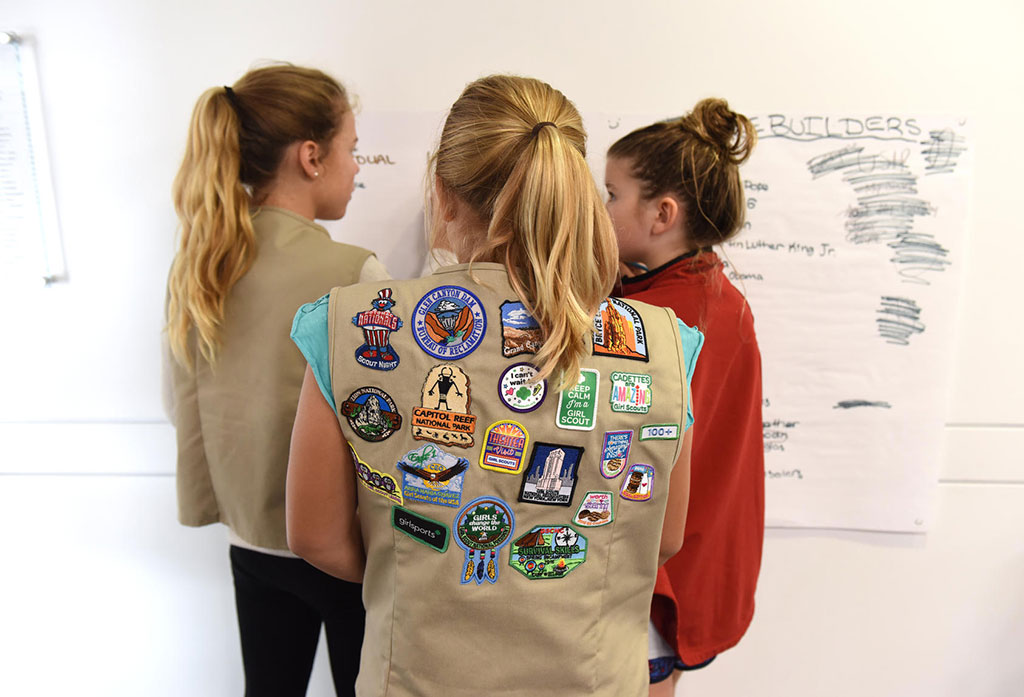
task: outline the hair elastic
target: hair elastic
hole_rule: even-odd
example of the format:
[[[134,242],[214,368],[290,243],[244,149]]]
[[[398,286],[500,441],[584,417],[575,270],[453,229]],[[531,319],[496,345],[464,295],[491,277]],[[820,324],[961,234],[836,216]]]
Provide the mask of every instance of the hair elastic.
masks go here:
[[[236,95],[233,90],[230,86],[223,86],[224,92],[235,111],[238,112],[239,110],[239,106]]]
[[[531,132],[531,138],[536,137],[539,132],[543,127],[548,126],[554,126],[557,131],[557,126],[554,122],[547,121],[538,123],[534,126]]]

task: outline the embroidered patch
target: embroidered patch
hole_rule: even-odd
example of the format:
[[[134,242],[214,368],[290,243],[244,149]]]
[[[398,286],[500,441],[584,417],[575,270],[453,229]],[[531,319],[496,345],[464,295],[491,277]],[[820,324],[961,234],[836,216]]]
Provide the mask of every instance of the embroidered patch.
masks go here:
[[[503,420],[492,424],[485,432],[484,443],[480,458],[480,466],[489,470],[513,474],[521,474],[524,463],[524,459],[529,439],[529,435],[525,428],[517,422],[509,420]]]
[[[646,414],[650,410],[653,398],[653,391],[652,387],[653,379],[650,375],[622,372],[613,372],[610,377],[612,382],[610,398],[611,409],[615,412],[620,412]]]
[[[667,424],[656,424],[644,425],[640,430],[639,440],[643,441],[650,440],[678,440],[680,431],[680,424]]]
[[[559,393],[559,403],[556,418],[556,424],[559,428],[577,430],[591,430],[595,428],[600,375],[597,370],[589,369],[582,369],[576,385],[569,389]]]
[[[642,320],[638,312],[620,299],[609,297],[602,303],[594,320],[593,354],[612,356],[644,361],[649,360],[645,331]]]
[[[371,442],[378,442],[386,439],[401,427],[402,419],[392,398],[381,389],[374,387],[363,387],[354,391],[341,405],[341,414],[346,417],[350,426],[361,439]]]
[[[605,478],[612,479],[618,476],[626,465],[633,435],[633,430],[620,430],[605,432],[602,453],[602,458],[600,468],[601,473]]]
[[[404,501],[396,479],[392,475],[375,470],[360,458],[354,448],[349,445],[357,475],[361,484],[375,494],[382,496],[394,503],[401,505]]]
[[[411,424],[413,439],[466,448],[474,444],[473,434],[477,417],[469,413],[470,403],[470,379],[460,367],[453,365],[437,365],[429,371],[421,391],[421,406],[413,409]]]
[[[570,506],[578,478],[578,468],[584,451],[584,447],[538,442],[534,444],[529,466],[524,476],[518,501],[548,505]]]
[[[459,507],[464,483],[465,474],[470,464],[468,460],[445,452],[433,444],[427,444],[406,454],[397,464],[398,469],[403,472],[402,491],[406,500],[453,507]]]
[[[537,526],[513,542],[509,554],[509,565],[531,580],[561,578],[586,561],[587,539],[568,525],[561,526]]]
[[[492,584],[496,582],[499,570],[497,562],[497,554],[502,546],[508,543],[515,526],[515,517],[509,505],[499,498],[491,496],[484,496],[473,500],[458,513],[454,523],[456,543],[466,552],[465,562],[461,576],[461,584],[467,584],[474,580],[479,586],[485,579]]]
[[[652,496],[655,472],[653,466],[644,464],[635,464],[629,467],[628,475],[624,478],[620,493],[623,498],[633,501],[648,501]]]
[[[500,305],[503,344],[502,348],[503,356],[509,358],[524,353],[536,354],[542,345],[542,334],[540,326],[528,312],[522,302],[514,301],[506,301]]]
[[[441,553],[445,552],[448,548],[450,536],[450,530],[447,525],[418,514],[400,506],[393,506],[391,522],[393,527],[415,540]]]
[[[613,492],[589,491],[575,514],[572,522],[585,527],[599,527],[609,524],[614,521],[613,500]]]
[[[416,341],[425,352],[434,357],[444,360],[453,360],[466,356],[476,348],[484,337],[486,329],[486,317],[483,306],[478,298],[468,290],[455,286],[440,286],[422,297],[415,307],[413,315],[413,330]]]
[[[532,411],[538,408],[544,400],[546,394],[547,384],[546,380],[531,383],[539,372],[537,368],[531,364],[523,362],[512,365],[505,369],[500,377],[498,385],[498,392],[500,400],[510,409],[519,413],[524,413]]]
[[[390,310],[395,304],[390,287],[378,290],[378,297],[371,302],[371,310],[359,312],[352,319],[353,324],[363,330],[364,342],[355,352],[356,362],[368,368],[385,371],[392,370],[398,366],[400,360],[398,355],[390,345],[390,334],[400,328],[404,322]]]

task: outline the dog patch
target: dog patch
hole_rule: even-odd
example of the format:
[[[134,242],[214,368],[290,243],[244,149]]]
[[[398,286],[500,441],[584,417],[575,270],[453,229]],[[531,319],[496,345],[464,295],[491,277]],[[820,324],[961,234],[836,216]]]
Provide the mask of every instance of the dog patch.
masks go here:
[[[429,371],[421,391],[421,406],[413,409],[411,423],[413,439],[429,441],[443,445],[467,448],[474,444],[473,435],[477,416],[470,414],[470,380],[466,373],[457,365],[437,365]]]
[[[635,464],[629,467],[628,475],[624,478],[620,493],[623,498],[633,501],[648,501],[652,496],[655,472],[653,466],[644,464]]]
[[[578,468],[584,451],[584,447],[538,442],[534,444],[529,466],[524,476],[518,501],[548,505],[570,506],[578,478]]]
[[[401,505],[403,501],[402,494],[398,487],[397,480],[392,475],[375,470],[360,458],[354,448],[349,446],[357,476],[361,484],[370,491],[387,499],[393,503]]]
[[[482,303],[472,292],[458,286],[442,286],[432,290],[421,298],[414,308],[413,323],[414,338],[424,351],[433,357],[444,360],[455,360],[471,353],[483,339],[486,329],[486,317]]]
[[[353,324],[363,330],[364,342],[355,352],[356,361],[361,365],[373,369],[385,371],[392,370],[397,367],[400,361],[399,357],[390,344],[390,333],[402,327],[402,320],[395,315],[391,309],[395,304],[390,287],[378,291],[378,297],[371,302],[371,310],[359,312],[352,319]]]
[[[406,454],[396,466],[403,474],[402,490],[406,501],[415,501],[451,507],[459,507],[464,483],[465,474],[470,464],[468,460],[445,452],[433,444],[427,444]]]
[[[600,374],[597,370],[589,369],[582,369],[576,385],[559,393],[559,403],[556,418],[556,424],[559,428],[575,430],[591,430],[595,429]]]
[[[497,555],[503,545],[508,543],[515,526],[515,517],[509,505],[499,498],[491,496],[484,496],[475,499],[458,512],[454,525],[456,543],[466,552],[465,561],[461,575],[461,584],[467,584],[474,580],[478,586],[485,580],[493,584],[497,579],[499,571]]]
[[[506,301],[500,305],[503,344],[502,348],[503,356],[508,358],[525,353],[536,354],[540,349],[542,342],[542,332],[538,323],[527,311],[522,302],[514,301]]]
[[[437,551],[442,553],[446,551],[449,545],[450,531],[447,525],[418,514],[401,506],[393,506],[391,521],[393,527],[416,541]]]
[[[598,527],[610,524],[614,520],[613,501],[613,492],[589,491],[585,497],[573,519],[573,523],[586,527]]]
[[[537,409],[542,403],[546,395],[547,384],[546,380],[533,382],[539,372],[537,368],[531,364],[523,362],[512,365],[503,371],[499,379],[498,392],[500,400],[510,409],[519,413],[526,413]]]
[[[640,430],[639,440],[643,441],[650,440],[679,440],[680,424],[667,424],[656,424],[644,425]]]
[[[650,410],[653,398],[653,391],[652,387],[653,379],[650,375],[621,372],[613,372],[610,377],[612,384],[610,398],[611,409],[615,412],[620,412],[646,414]]]
[[[633,435],[632,429],[606,432],[604,436],[600,469],[602,476],[608,479],[614,479],[622,472],[627,463]]]
[[[369,442],[378,442],[386,439],[401,427],[402,419],[392,398],[381,389],[374,387],[362,387],[351,393],[347,400],[343,401],[341,407],[341,414],[346,417],[350,426],[360,438]]]
[[[523,468],[525,455],[529,440],[529,435],[525,428],[517,422],[509,420],[502,420],[493,424],[486,430],[479,464],[484,469],[511,474],[520,474]]]
[[[645,361],[649,360],[645,331],[642,320],[638,312],[620,299],[609,297],[602,303],[594,320],[593,354],[611,356]]]
[[[531,580],[563,578],[586,561],[587,539],[568,525],[552,525],[550,526],[537,526],[513,542],[509,554],[509,565]]]

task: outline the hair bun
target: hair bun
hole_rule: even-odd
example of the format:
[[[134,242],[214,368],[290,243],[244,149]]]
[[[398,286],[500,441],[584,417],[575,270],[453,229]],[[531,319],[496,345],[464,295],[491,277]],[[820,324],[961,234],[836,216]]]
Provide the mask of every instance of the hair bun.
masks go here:
[[[740,165],[748,159],[756,142],[756,133],[750,120],[745,116],[732,111],[725,100],[718,98],[706,98],[697,103],[692,112],[681,120],[682,127],[693,132],[700,138],[719,150],[723,157],[733,164]]]

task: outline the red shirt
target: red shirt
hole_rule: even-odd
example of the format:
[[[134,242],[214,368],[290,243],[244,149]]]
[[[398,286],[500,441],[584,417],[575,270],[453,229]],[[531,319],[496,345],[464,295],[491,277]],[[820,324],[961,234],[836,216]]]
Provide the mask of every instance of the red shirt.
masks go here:
[[[696,420],[692,444],[690,496],[683,548],[659,570],[652,603],[652,621],[685,664],[696,665],[737,644],[753,617],[755,589],[760,567],[764,526],[764,474],[761,363],[750,306],[724,275],[721,262],[713,252],[704,252],[699,257],[685,256],[637,277],[623,280],[621,296],[671,308],[683,321],[704,331],[705,342],[692,383],[693,410]]]

